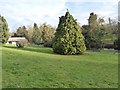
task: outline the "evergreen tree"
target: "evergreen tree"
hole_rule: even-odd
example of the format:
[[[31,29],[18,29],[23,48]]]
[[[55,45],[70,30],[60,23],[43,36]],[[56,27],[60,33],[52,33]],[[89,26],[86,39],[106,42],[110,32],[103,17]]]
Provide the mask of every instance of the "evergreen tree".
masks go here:
[[[35,23],[34,22],[33,32],[33,36],[32,37],[33,43],[37,44],[41,44],[42,42],[42,36],[41,38],[42,34],[42,33],[41,29],[40,31],[37,24]]]
[[[1,43],[1,40],[4,45],[7,41],[9,37],[9,31],[7,22],[5,18],[0,15],[0,41]]]
[[[31,26],[29,26],[27,32],[28,30],[28,35],[27,40],[28,38],[29,43],[32,43],[33,31],[33,27]]]
[[[25,26],[20,27],[18,28],[16,33],[18,37],[26,37],[27,39],[28,34],[27,36],[28,32],[29,31],[27,31]]]
[[[50,42],[51,42],[54,36],[55,28],[48,24],[48,25],[45,23],[44,23],[40,26],[40,30],[42,30],[42,35],[43,43]]]
[[[72,14],[71,16],[68,10],[65,15],[66,16],[61,16],[59,19],[59,23],[56,31],[55,36],[53,40],[53,51],[56,53],[68,55],[83,54],[85,52],[86,48],[84,42],[84,38],[81,32],[81,29],[76,21],[73,17]]]
[[[99,18],[97,21],[97,15],[92,12],[92,14],[91,12],[88,20],[88,24],[89,24],[87,28],[82,27],[85,29],[89,29],[86,31],[88,32],[84,34],[85,40],[86,45],[87,49],[94,49],[92,50],[96,49],[97,50],[103,48],[103,39],[102,41],[104,34],[105,36],[104,31],[101,26],[103,24],[104,20],[104,19]]]

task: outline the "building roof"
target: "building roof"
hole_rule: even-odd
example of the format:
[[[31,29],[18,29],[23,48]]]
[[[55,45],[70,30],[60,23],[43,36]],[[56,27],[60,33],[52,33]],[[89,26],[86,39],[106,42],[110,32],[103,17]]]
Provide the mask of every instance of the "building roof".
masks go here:
[[[8,40],[9,43],[11,41],[14,42],[22,40],[26,40],[26,41],[28,40],[24,37],[10,37]]]

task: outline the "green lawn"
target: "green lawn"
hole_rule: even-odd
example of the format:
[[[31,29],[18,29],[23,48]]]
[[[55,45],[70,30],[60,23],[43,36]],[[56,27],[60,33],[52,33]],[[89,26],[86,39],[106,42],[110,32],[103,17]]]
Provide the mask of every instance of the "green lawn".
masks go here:
[[[0,45],[0,90],[2,89],[2,51],[1,42]]]
[[[29,46],[23,49],[19,49],[14,46],[5,46],[1,48],[3,53],[2,56],[2,62],[3,88],[13,87],[18,88],[22,87],[23,88],[60,88],[88,88],[117,88],[118,86],[118,54],[115,54],[113,50],[97,52],[88,51],[83,55],[78,55],[74,56],[70,55],[60,55],[54,54],[51,48],[45,48],[42,46]]]

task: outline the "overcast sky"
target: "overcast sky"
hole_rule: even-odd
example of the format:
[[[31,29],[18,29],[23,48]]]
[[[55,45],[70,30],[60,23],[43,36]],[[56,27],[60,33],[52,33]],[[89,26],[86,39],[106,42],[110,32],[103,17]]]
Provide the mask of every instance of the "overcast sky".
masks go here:
[[[26,26],[33,25],[34,22],[38,23],[36,24],[40,24],[46,22],[48,22],[47,23],[57,27],[59,21],[59,17],[62,15],[64,15],[68,8],[70,12],[78,22],[82,25],[87,24],[87,20],[89,17],[89,15],[92,11],[100,17],[104,17],[106,19],[109,17],[114,18],[118,16],[118,0],[93,0],[95,1],[87,0],[51,0],[0,0],[0,14],[5,17],[8,23],[10,30],[10,31],[14,31],[20,26],[24,25]]]

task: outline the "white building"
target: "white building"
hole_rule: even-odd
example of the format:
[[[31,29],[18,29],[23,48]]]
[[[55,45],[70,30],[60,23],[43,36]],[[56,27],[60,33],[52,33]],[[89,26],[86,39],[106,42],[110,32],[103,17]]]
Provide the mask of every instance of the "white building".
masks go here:
[[[19,40],[24,40],[28,42],[28,40],[24,37],[10,37],[7,42],[6,44],[17,44],[15,43],[21,41]]]

